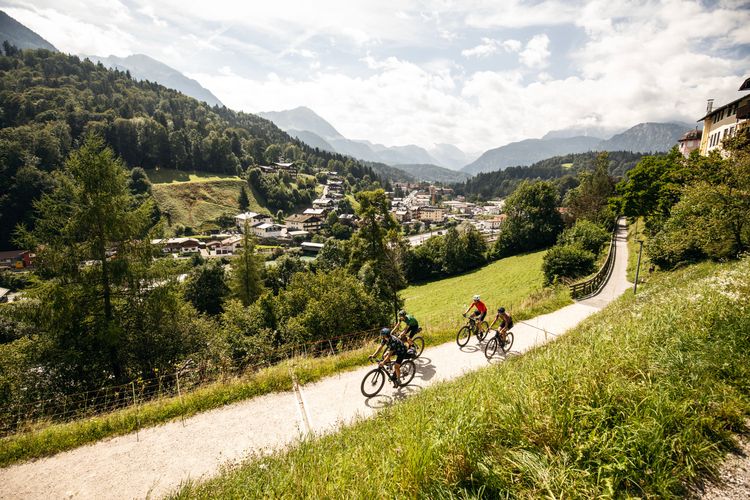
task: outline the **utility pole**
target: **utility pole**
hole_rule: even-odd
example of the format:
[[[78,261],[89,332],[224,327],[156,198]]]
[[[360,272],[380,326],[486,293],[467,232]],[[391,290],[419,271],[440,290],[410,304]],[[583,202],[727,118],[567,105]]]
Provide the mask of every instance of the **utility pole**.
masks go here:
[[[642,251],[644,240],[638,240],[639,246],[640,244],[639,251],[637,265],[635,280],[634,287],[634,295],[636,294],[639,277],[639,273],[642,253]]]

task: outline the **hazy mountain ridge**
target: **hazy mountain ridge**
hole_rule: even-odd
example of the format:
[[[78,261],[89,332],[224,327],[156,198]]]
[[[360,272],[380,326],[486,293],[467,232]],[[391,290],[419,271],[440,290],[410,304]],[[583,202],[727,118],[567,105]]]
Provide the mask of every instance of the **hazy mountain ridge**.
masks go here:
[[[432,165],[457,169],[466,163],[468,157],[463,151],[452,145],[441,144],[429,151],[419,146],[414,145],[396,146],[389,146],[373,143],[367,140],[360,140],[348,139],[338,132],[332,125],[309,108],[303,106],[288,110],[256,113],[260,116],[273,122],[280,128],[304,141],[306,136],[314,144],[319,144],[323,146],[325,142],[332,147],[331,151],[368,161],[394,166],[399,165]],[[437,151],[437,156],[433,155],[431,151]]]
[[[666,152],[676,145],[679,138],[694,126],[684,123],[660,123],[649,122],[638,124],[605,140],[590,136],[550,138],[559,135],[565,135],[567,131],[554,131],[549,133],[542,139],[529,139],[512,143],[486,151],[475,161],[465,166],[461,170],[473,175],[483,172],[489,172],[513,166],[523,166],[555,156],[592,151],[628,151],[640,153]]]
[[[211,106],[223,106],[223,104],[217,97],[195,80],[189,78],[177,70],[144,54],[135,54],[123,58],[111,55],[107,57],[92,55],[87,57],[94,62],[100,62],[107,67],[124,71],[129,71],[132,77],[138,80],[148,80],[179,91],[186,95],[207,103]]]
[[[42,37],[13,18],[3,11],[0,11],[0,42],[6,41],[20,49],[44,49],[56,52],[59,52],[54,46]]]
[[[412,176],[417,180],[422,180],[431,182],[452,183],[462,182],[468,179],[470,175],[466,173],[446,168],[431,164],[399,164],[394,167],[407,173]]]

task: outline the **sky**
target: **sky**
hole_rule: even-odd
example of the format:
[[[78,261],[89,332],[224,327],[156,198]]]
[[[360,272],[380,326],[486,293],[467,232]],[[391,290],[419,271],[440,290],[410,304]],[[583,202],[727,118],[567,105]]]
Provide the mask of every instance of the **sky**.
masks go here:
[[[693,124],[704,115],[708,97],[724,104],[739,97],[738,87],[750,74],[750,0],[688,1],[684,0],[640,1],[401,0],[229,1],[158,0],[0,0],[0,8],[66,53],[106,56],[144,53],[194,78],[232,109],[250,112],[278,111],[306,105],[350,139],[365,139],[390,146],[415,144],[428,148],[437,143],[453,144],[472,154],[522,139],[537,138],[552,130],[593,127],[619,131],[641,122],[681,121]]]

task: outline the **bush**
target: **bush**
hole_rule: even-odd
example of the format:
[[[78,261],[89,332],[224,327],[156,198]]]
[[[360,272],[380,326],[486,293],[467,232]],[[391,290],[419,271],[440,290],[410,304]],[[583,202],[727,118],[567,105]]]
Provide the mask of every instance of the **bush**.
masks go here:
[[[578,245],[582,248],[598,256],[601,251],[604,244],[610,240],[610,234],[601,226],[588,220],[580,219],[570,228],[563,231],[558,238],[557,245]]]
[[[562,278],[577,278],[593,272],[596,258],[593,253],[577,245],[556,245],[545,254],[542,267],[546,283],[550,284]]]

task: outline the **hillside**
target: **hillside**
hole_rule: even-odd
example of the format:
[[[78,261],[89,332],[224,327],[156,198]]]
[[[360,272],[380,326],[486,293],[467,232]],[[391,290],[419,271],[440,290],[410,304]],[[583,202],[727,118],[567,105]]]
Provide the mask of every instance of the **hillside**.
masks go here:
[[[469,175],[465,173],[430,164],[396,164],[395,167],[406,172],[417,180],[421,180],[431,182],[450,183],[461,182],[468,179]]]
[[[484,199],[507,196],[524,180],[541,180],[560,179],[567,176],[572,176],[581,171],[593,169],[598,152],[588,152],[551,157],[528,166],[509,167],[503,170],[481,173],[469,179],[464,184],[457,184],[453,186],[457,194]],[[636,165],[643,155],[638,153],[614,151],[609,153],[609,174],[619,178]]]
[[[100,62],[110,69],[117,69],[123,72],[129,71],[132,77],[138,80],[146,80],[158,83],[166,87],[177,90],[186,95],[206,103],[210,106],[223,106],[220,100],[207,89],[202,86],[195,80],[189,78],[178,71],[161,62],[143,54],[136,54],[125,57],[119,57],[112,55],[107,57],[95,56],[86,56],[93,61]]]
[[[276,162],[282,154],[289,155],[301,170],[312,173],[316,170],[334,168],[345,176],[351,175],[353,179],[380,182],[378,174],[370,167],[341,155],[315,149],[291,137],[269,121],[254,115],[211,106],[156,83],[135,81],[122,71],[108,69],[77,57],[53,52],[27,50],[22,55],[0,56],[0,147],[0,157],[5,159],[0,166],[4,196],[0,198],[0,248],[11,247],[10,238],[18,223],[33,224],[33,202],[54,185],[53,172],[61,168],[73,147],[89,132],[100,134],[128,167],[161,168],[238,175],[251,166]],[[36,158],[28,164],[26,158]]]
[[[637,153],[660,152],[669,151],[683,134],[694,126],[681,123],[640,123],[608,139],[602,140],[594,136],[567,137],[568,131],[550,132],[541,139],[531,139],[512,143],[485,152],[478,159],[460,170],[472,174],[500,170],[512,166],[524,166],[554,156],[593,151],[628,151]]]
[[[580,153],[594,150],[601,140],[591,137],[574,137],[561,139],[529,139],[513,143],[487,151],[472,163],[463,167],[461,171],[474,175],[481,172],[486,172],[503,169],[510,166],[527,165],[550,157],[573,153]]]
[[[702,264],[656,279],[636,300],[630,293],[555,341],[521,356],[512,356],[479,372],[425,390],[367,420],[244,464],[202,484],[187,485],[178,498],[232,497],[237,496],[323,498],[345,491],[350,497],[363,498],[376,491],[383,497],[472,498],[594,498],[609,497],[684,498],[692,487],[707,479],[734,442],[733,432],[741,432],[750,410],[745,383],[750,374],[750,342],[744,332],[750,329],[750,264],[746,261],[724,265]],[[697,309],[706,312],[698,318],[685,316],[684,311]]]
[[[53,45],[39,35],[16,20],[3,11],[0,11],[0,42],[7,41],[12,45],[20,49],[44,49],[56,52],[57,50]]]
[[[269,212],[257,200],[252,190],[247,189],[248,185],[245,180],[235,176],[219,176],[197,172],[184,172],[166,169],[157,171],[146,171],[152,183],[152,194],[167,223],[167,231],[170,235],[178,227],[188,227],[197,231],[206,232],[212,229],[218,229],[217,225],[211,222],[223,215],[236,215],[239,211],[238,197],[241,189],[245,186],[250,202],[249,210],[259,212]]]

